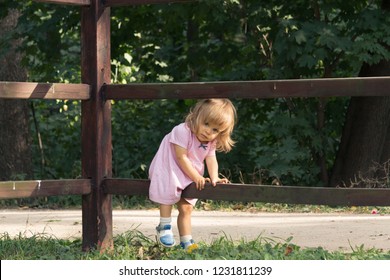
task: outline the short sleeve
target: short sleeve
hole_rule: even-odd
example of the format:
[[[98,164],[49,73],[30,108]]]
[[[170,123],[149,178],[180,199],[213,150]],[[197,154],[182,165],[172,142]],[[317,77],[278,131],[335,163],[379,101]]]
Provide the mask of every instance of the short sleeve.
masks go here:
[[[179,125],[175,126],[171,132],[170,139],[169,137],[169,142],[177,145],[186,149],[188,149],[190,143],[192,139],[192,134],[189,128],[183,123]]]
[[[207,157],[214,156],[216,156],[216,140],[214,140],[214,141],[210,143],[210,149],[207,155]]]

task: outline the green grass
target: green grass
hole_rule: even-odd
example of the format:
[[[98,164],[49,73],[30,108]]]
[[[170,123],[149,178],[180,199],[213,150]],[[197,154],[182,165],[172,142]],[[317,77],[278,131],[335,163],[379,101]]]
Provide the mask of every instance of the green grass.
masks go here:
[[[283,241],[260,237],[251,241],[233,241],[227,235],[210,243],[201,243],[198,250],[189,253],[177,247],[169,249],[163,248],[137,230],[132,230],[115,237],[114,242],[115,246],[113,252],[101,254],[98,250],[90,252],[82,252],[81,239],[71,240],[62,240],[46,234],[38,234],[28,238],[22,234],[12,238],[6,233],[0,235],[0,260],[19,260],[134,260],[143,259],[172,260],[185,259],[208,260],[216,259],[265,260],[349,260],[353,259],[362,260],[379,260],[383,259],[390,260],[390,251],[386,252],[380,249],[373,249],[362,246],[351,248],[350,252],[338,251],[330,252],[320,247],[316,248],[301,248],[287,240]],[[256,212],[311,213],[370,213],[374,210],[380,214],[390,214],[390,207],[334,207],[315,205],[297,205],[262,203],[238,203],[204,200],[197,204],[197,208],[201,210],[235,211]],[[130,200],[114,200],[114,209],[149,209],[157,206],[142,198],[134,197]],[[0,205],[0,208],[9,208],[9,205]],[[61,204],[57,208],[68,208]]]
[[[234,241],[226,236],[219,238],[208,244],[199,242],[199,248],[191,252],[187,252],[178,246],[170,249],[158,245],[155,240],[150,239],[137,230],[131,230],[114,238],[114,249],[110,252],[102,253],[97,250],[82,253],[80,239],[72,240],[64,240],[43,234],[26,237],[21,235],[14,237],[4,234],[0,236],[0,259],[5,260],[151,260],[155,259],[160,260],[251,260],[366,260],[390,260],[390,251],[386,252],[379,249],[370,249],[363,246],[354,248],[348,253],[339,251],[331,252],[320,247],[316,248],[302,248],[291,243],[291,239],[282,242],[260,237],[251,241]]]

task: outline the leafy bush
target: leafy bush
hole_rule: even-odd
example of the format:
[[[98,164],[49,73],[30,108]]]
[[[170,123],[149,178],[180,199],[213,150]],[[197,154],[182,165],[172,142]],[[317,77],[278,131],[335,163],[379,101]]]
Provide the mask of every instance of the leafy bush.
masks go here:
[[[311,5],[301,1],[284,5],[279,1],[245,1],[227,0],[168,5],[144,5],[112,9],[112,48],[112,83],[153,82],[219,81],[336,77],[356,76],[363,62],[373,63],[390,57],[390,52],[382,46],[389,43],[389,18],[380,8],[380,1],[357,1],[345,3],[318,3]],[[235,182],[294,185],[324,185],[323,177],[332,165],[339,140],[348,99],[313,99],[234,100],[238,109],[239,121],[234,134],[237,144],[231,153],[219,155],[221,172]],[[56,6],[28,1],[7,1],[6,8],[19,8],[22,12],[18,27],[11,35],[24,39],[25,62],[32,82],[80,82],[80,9],[70,6]],[[113,174],[117,177],[146,178],[148,166],[164,135],[180,122],[194,101],[173,100],[143,101],[113,101],[112,123],[113,131]],[[38,128],[33,123],[35,172],[37,178],[77,178],[81,174],[80,149],[80,103],[76,101],[33,101]],[[2,42],[5,52],[9,47],[6,42]],[[38,143],[38,134],[43,144]],[[3,8],[0,17],[5,14]]]

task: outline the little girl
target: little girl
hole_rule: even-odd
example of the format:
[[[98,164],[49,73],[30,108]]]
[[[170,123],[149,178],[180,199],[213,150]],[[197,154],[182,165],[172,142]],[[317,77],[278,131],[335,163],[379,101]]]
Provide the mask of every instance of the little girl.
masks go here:
[[[229,99],[207,99],[198,101],[187,116],[185,122],[178,125],[168,134],[164,138],[150,166],[149,173],[150,182],[149,197],[152,201],[160,204],[160,224],[156,227],[158,240],[164,247],[171,247],[175,245],[175,241],[172,230],[171,221],[172,204],[176,204],[179,212],[177,219],[178,230],[180,235],[180,246],[185,249],[197,247],[192,238],[191,225],[191,214],[197,199],[185,199],[181,198],[182,191],[193,182],[198,190],[203,189],[206,182],[210,183],[214,186],[218,183],[228,183],[227,178],[219,178],[216,151],[229,152],[235,143],[231,138],[236,117],[236,110]],[[203,177],[205,160],[209,177]]]

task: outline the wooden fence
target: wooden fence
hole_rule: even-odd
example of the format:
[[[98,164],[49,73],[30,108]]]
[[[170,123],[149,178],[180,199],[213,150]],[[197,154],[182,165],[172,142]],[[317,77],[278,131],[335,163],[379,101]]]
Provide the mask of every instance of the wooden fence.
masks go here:
[[[0,98],[27,99],[73,99],[82,100],[82,180],[48,180],[0,182],[0,199],[43,196],[82,195],[82,246],[85,251],[100,245],[103,249],[113,247],[112,210],[111,195],[148,195],[149,180],[140,180],[112,178],[111,137],[111,100],[134,99],[192,99],[216,97],[225,98],[247,98],[316,97],[359,96],[390,96],[390,77],[319,79],[260,81],[215,82],[193,83],[167,83],[110,85],[110,9],[114,6],[135,5],[178,2],[192,2],[188,0],[74,0],[36,0],[41,2],[74,5],[81,6],[81,37],[82,55],[81,62],[82,84],[54,84],[15,82],[0,82]],[[233,201],[252,201],[299,204],[350,205],[358,206],[363,205],[390,206],[390,189],[327,188],[284,186],[266,186],[242,184],[226,184],[213,187],[207,184],[205,190],[199,191],[191,184],[183,193],[183,197],[192,197]]]

